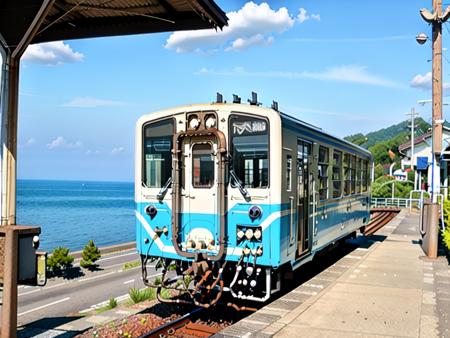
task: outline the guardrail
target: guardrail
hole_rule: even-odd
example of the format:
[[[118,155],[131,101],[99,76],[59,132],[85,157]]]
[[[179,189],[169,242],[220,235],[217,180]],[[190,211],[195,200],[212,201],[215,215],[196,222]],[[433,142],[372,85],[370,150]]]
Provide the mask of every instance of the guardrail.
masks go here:
[[[371,201],[371,206],[374,207],[390,207],[407,208],[411,208],[415,206],[420,209],[421,209],[423,204],[423,200],[422,199],[404,198],[372,198]]]
[[[410,194],[410,198],[371,198],[371,207],[388,207],[409,208],[410,210],[415,207],[421,210],[423,207],[424,195],[424,191],[417,190],[413,190]],[[444,195],[440,194],[436,194],[436,201],[439,206],[439,212],[440,224],[443,230],[444,228],[444,214],[443,209]],[[420,193],[420,198],[412,198],[413,193]]]

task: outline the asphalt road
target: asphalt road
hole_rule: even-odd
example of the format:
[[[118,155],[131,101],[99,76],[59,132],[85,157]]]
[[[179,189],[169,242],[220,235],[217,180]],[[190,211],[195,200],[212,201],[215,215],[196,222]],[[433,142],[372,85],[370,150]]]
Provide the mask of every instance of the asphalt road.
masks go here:
[[[55,318],[70,315],[79,315],[79,313],[95,307],[113,297],[120,300],[126,297],[131,287],[143,288],[140,266],[124,270],[124,263],[138,261],[139,257],[134,250],[106,255],[99,260],[99,271],[89,272],[83,269],[79,269],[79,260],[74,262],[74,274],[66,278],[57,278],[49,280],[45,287],[19,287],[18,300],[19,304],[18,313],[18,325],[24,325],[46,318]],[[148,272],[149,277],[160,275],[151,267]]]

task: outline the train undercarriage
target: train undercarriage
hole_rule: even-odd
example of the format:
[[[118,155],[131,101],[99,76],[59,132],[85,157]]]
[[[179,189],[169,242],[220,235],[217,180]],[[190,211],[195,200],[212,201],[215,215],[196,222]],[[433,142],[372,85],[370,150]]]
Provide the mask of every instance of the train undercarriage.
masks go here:
[[[208,308],[217,304],[225,293],[231,295],[227,299],[233,298],[237,300],[243,300],[251,302],[266,302],[272,294],[280,290],[281,274],[279,270],[275,270],[271,267],[257,265],[257,260],[254,256],[250,257],[242,255],[237,262],[229,261],[216,261],[206,260],[200,252],[193,261],[174,260],[160,257],[142,256],[142,275],[145,286],[156,288],[158,301],[169,303],[192,304],[201,307]],[[147,276],[147,264],[156,264],[156,269],[161,269],[162,274],[160,282],[151,281]],[[179,296],[172,299],[167,299],[161,296],[162,289],[172,290],[178,292]],[[232,302],[226,304],[239,310],[248,309]]]

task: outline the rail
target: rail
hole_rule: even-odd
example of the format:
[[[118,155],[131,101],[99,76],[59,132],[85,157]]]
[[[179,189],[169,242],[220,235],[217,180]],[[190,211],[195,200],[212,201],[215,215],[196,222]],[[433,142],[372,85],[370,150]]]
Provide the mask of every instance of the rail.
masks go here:
[[[221,330],[218,328],[212,327],[208,325],[200,323],[196,323],[195,321],[201,314],[206,313],[206,308],[198,308],[180,317],[152,330],[147,333],[140,336],[139,338],[151,338],[170,337],[175,336],[176,330],[183,330],[186,334],[190,336],[203,337],[209,337],[215,334]]]
[[[396,207],[389,206],[387,207],[382,207],[372,208],[370,212],[371,212],[371,219],[369,223],[362,229],[362,233],[366,236],[370,236],[380,229],[389,222],[399,213],[401,209]]]

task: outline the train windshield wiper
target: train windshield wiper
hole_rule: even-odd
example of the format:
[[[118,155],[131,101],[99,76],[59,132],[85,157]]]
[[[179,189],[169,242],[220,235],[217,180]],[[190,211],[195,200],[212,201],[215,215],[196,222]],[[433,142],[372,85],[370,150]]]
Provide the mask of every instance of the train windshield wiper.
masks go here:
[[[251,199],[251,197],[248,191],[237,176],[233,169],[230,166],[229,172],[230,176],[234,181],[240,192],[244,198],[246,202],[249,202]]]
[[[172,177],[169,177],[168,179],[157,195],[157,200],[161,202],[164,198],[172,182]]]

